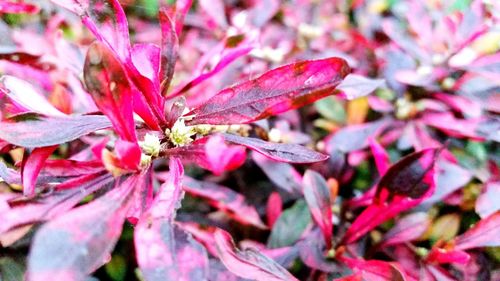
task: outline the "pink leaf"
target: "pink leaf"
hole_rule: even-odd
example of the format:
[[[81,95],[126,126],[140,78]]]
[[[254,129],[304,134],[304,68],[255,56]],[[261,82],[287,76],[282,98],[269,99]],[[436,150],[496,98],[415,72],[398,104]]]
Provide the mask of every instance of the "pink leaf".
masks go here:
[[[189,235],[173,224],[176,209],[179,207],[183,194],[182,187],[183,168],[181,163],[177,158],[172,158],[169,165],[170,169],[169,175],[166,181],[161,187],[149,211],[140,219],[135,231],[134,240],[136,248],[138,264],[145,279],[149,281],[156,280],[204,280],[207,278],[208,264],[208,257],[205,249]]]
[[[227,28],[228,23],[226,18],[225,11],[224,2],[220,0],[200,0],[199,3],[200,6],[217,25],[222,28]]]
[[[27,279],[35,281],[40,280],[82,280],[89,274],[105,263],[108,256],[114,247],[121,233],[123,223],[131,202],[131,194],[137,180],[137,176],[131,176],[118,187],[90,203],[72,210],[44,225],[35,235],[28,259]]]
[[[455,238],[455,250],[464,250],[481,247],[495,247],[500,246],[500,211],[498,211],[491,215],[486,218],[481,220],[470,229],[463,234]]]
[[[52,117],[38,118],[30,120],[15,122],[0,122],[0,138],[12,144],[27,147],[42,147],[55,145],[71,141],[98,130],[107,128],[111,126],[109,120],[103,116],[98,116],[87,115],[83,116],[76,116],[61,118]]]
[[[210,204],[226,212],[237,221],[246,224],[250,224],[264,229],[266,228],[259,215],[254,207],[245,202],[244,196],[226,187],[208,182],[197,181],[189,177],[185,177],[183,187],[185,191],[193,195],[208,199]]]
[[[57,109],[41,94],[29,83],[16,77],[5,75],[0,78],[0,91],[4,93],[14,102],[18,105],[31,111],[36,113],[43,114],[49,116],[56,116],[60,117],[66,115]]]
[[[223,90],[209,100],[203,105],[195,109],[188,114],[194,116],[193,120],[189,121],[189,125],[200,124],[229,124],[248,123],[300,107],[335,93],[335,88],[350,71],[349,67],[344,60],[337,58],[331,58],[322,60],[300,62],[288,65],[272,70],[257,78]]]
[[[354,74],[348,74],[345,78],[337,87],[338,90],[342,91],[344,97],[348,99],[353,99],[365,96],[369,94],[378,88],[384,85],[385,81],[382,79],[370,79],[360,75]]]
[[[274,224],[277,220],[278,219],[282,212],[283,205],[281,197],[278,192],[272,192],[268,199],[266,207],[266,213],[267,223],[270,229],[271,228],[272,228]]]
[[[478,213],[483,219],[495,213],[496,212],[500,211],[500,182],[491,182],[484,185],[484,192],[478,197],[476,201],[475,206],[476,213]]]
[[[423,235],[430,225],[431,222],[427,214],[422,212],[421,212],[408,215],[397,221],[394,227],[389,230],[384,236],[381,243],[381,247],[391,245],[412,241],[418,238]]]
[[[103,175],[95,174],[74,179],[61,184],[56,187],[58,190],[52,193],[51,196],[39,198],[35,198],[24,201],[12,203],[8,210],[0,213],[0,219],[2,223],[0,226],[0,233],[3,233],[16,227],[36,222],[48,220],[63,214],[81,201],[85,197],[106,185],[110,184],[113,180],[112,176],[107,174]]]
[[[285,269],[271,259],[252,248],[241,251],[235,248],[231,236],[227,232],[220,229],[217,229],[214,235],[216,245],[220,260],[221,260],[228,270],[241,277],[249,279],[253,279],[259,281],[293,281],[298,280]]]
[[[252,157],[255,162],[272,182],[277,186],[282,189],[290,193],[302,193],[302,176],[291,164],[287,163],[279,162],[263,155],[259,153],[252,153]]]
[[[312,150],[300,145],[268,142],[255,138],[248,138],[230,134],[222,134],[227,141],[233,143],[245,146],[266,156],[274,160],[291,163],[311,163],[323,161],[329,158],[328,156]]]
[[[225,171],[230,171],[238,168],[245,162],[246,158],[246,151],[245,147],[241,146],[234,145],[230,146],[226,145],[222,136],[218,135],[209,138],[205,145],[205,151],[208,162],[210,165],[209,169],[216,175],[221,175]]]
[[[451,263],[456,263],[462,265],[467,264],[470,258],[469,254],[463,251],[457,250],[452,250],[448,251],[440,248],[433,247],[429,254],[426,257],[426,261],[430,263],[444,264]]]
[[[131,142],[118,139],[115,143],[115,152],[117,157],[120,161],[120,167],[129,170],[136,170],[139,168],[141,156],[141,150],[139,146],[136,142]]]
[[[23,188],[24,195],[28,196],[32,196],[35,194],[35,190],[37,178],[45,162],[48,158],[55,150],[58,146],[50,146],[48,147],[36,148],[29,154],[25,154],[23,158],[22,169],[21,169]]]
[[[308,169],[305,173],[303,180],[303,184],[304,196],[314,220],[318,225],[322,231],[325,241],[326,246],[329,250],[332,245],[333,224],[332,223],[332,211],[331,209],[332,205],[330,201],[330,193],[328,185],[324,178],[316,172]]]
[[[136,141],[135,126],[132,113],[132,95],[131,86],[122,64],[109,48],[101,43],[96,42],[90,46],[86,57],[84,69],[84,77],[85,83],[97,106],[111,121],[115,129],[122,139],[133,142]]]

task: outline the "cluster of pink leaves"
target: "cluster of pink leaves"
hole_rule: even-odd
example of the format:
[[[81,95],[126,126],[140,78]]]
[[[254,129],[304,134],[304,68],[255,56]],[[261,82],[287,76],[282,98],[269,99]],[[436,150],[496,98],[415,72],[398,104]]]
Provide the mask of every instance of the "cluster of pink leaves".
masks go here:
[[[0,47],[0,153],[11,156],[13,167],[0,161],[0,178],[12,188],[21,187],[23,192],[0,192],[0,246],[9,248],[36,227],[27,259],[27,280],[83,280],[108,261],[125,224],[134,224],[134,244],[137,264],[144,280],[387,280],[472,280],[490,272],[480,248],[500,246],[499,158],[492,156],[473,170],[464,168],[457,154],[471,141],[495,148],[500,140],[498,64],[500,52],[477,50],[476,44],[498,35],[500,7],[473,0],[470,10],[450,12],[447,4],[431,9],[420,1],[401,1],[389,15],[374,12],[372,1],[349,1],[357,24],[350,24],[341,1],[251,1],[245,9],[219,1],[178,1],[160,6],[157,22],[126,15],[124,7],[134,8],[133,1],[103,0],[53,0],[47,6],[11,1],[0,3],[0,14],[50,15],[41,26],[12,27],[0,22],[5,41]],[[458,235],[420,247],[435,223],[430,211],[439,202],[458,209],[467,196],[465,186],[480,186],[473,208],[481,219]],[[261,202],[220,183],[234,171],[238,172],[255,163],[277,189]],[[301,108],[325,98],[352,107],[349,121],[333,122],[319,106]],[[176,217],[185,195],[206,202],[214,211],[205,218]],[[374,163],[372,183],[364,192],[353,191],[353,182],[361,164]],[[318,111],[328,134],[312,137],[310,124],[300,124],[318,116]],[[184,168],[196,166],[207,170],[196,178],[184,174]],[[231,221],[253,235],[232,232]],[[372,94],[377,89],[392,93],[393,98]],[[232,236],[244,236],[237,248]],[[415,11],[398,15],[398,7]],[[403,155],[392,161],[388,151]],[[62,30],[70,29],[72,41]],[[153,137],[158,143],[144,144]]]

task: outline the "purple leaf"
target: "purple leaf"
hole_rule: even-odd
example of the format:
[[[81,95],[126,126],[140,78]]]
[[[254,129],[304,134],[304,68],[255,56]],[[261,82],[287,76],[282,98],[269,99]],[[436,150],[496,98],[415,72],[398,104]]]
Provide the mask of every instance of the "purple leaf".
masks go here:
[[[205,249],[189,235],[172,223],[177,209],[180,205],[183,194],[182,187],[183,168],[180,160],[176,158],[172,158],[169,165],[170,169],[169,175],[166,181],[160,188],[160,190],[153,203],[150,210],[140,219],[135,231],[134,240],[136,248],[138,264],[145,279],[149,281],[158,280],[206,280],[208,273],[208,257]]]
[[[105,263],[108,256],[114,247],[120,235],[131,200],[131,195],[138,177],[131,176],[119,186],[106,194],[90,203],[72,210],[44,225],[35,235],[28,259],[27,280],[82,280],[89,274]]]
[[[56,150],[57,146],[52,146],[48,147],[35,148],[30,154],[25,153],[23,160],[21,172],[22,177],[23,191],[24,195],[28,196],[32,196],[35,194],[35,190],[37,178],[45,162],[54,151]]]
[[[332,150],[333,148],[342,152],[350,152],[363,149],[369,146],[369,139],[377,137],[380,132],[388,125],[388,120],[383,119],[377,121],[356,125],[352,125],[341,129],[336,132],[326,141],[329,148],[328,151]]]
[[[112,125],[107,118],[103,116],[75,116],[62,118],[56,117],[43,117],[32,120],[13,122],[0,122],[0,138],[12,144],[25,147],[42,147],[60,144],[71,141],[95,131],[107,128]]]
[[[431,222],[427,214],[422,212],[419,212],[408,215],[397,221],[395,226],[388,231],[384,236],[381,243],[381,247],[385,246],[398,244],[415,240],[425,233],[429,226],[430,226]]]
[[[300,145],[268,142],[255,138],[249,138],[231,134],[222,134],[227,141],[233,143],[245,146],[270,158],[277,161],[292,163],[311,163],[323,161],[329,158],[328,156],[312,150]]]
[[[259,215],[254,207],[245,202],[244,196],[226,187],[208,182],[197,181],[185,176],[183,186],[184,190],[192,195],[208,199],[210,204],[226,212],[237,221],[246,224],[250,224],[265,229],[266,227]]]
[[[18,105],[29,110],[29,111],[49,116],[57,116],[60,117],[66,115],[57,109],[41,94],[29,83],[21,79],[11,76],[5,75],[0,78],[0,91],[7,95],[10,99]]]
[[[257,280],[258,281],[293,281],[298,280],[281,266],[271,259],[252,248],[246,249],[243,251],[236,249],[232,241],[230,234],[218,228],[214,234],[214,236],[216,245],[220,260],[221,260],[228,270],[237,275],[244,278]]]
[[[370,79],[360,75],[354,74],[348,74],[345,78],[337,87],[338,90],[342,91],[344,96],[348,99],[354,99],[365,96],[369,94],[378,88],[384,85],[385,81],[382,79]]]
[[[198,124],[229,124],[248,123],[303,106],[335,93],[335,88],[350,71],[349,67],[345,61],[339,58],[331,58],[322,60],[300,62],[288,65],[272,70],[257,78],[223,90],[209,100],[203,105],[195,109],[188,114],[195,117],[187,123],[191,125]]]
[[[102,43],[96,42],[90,46],[86,57],[84,69],[84,77],[85,83],[97,106],[111,121],[115,129],[122,139],[133,142],[136,141],[135,128],[133,117],[131,86],[125,71],[121,63],[111,50]]]
[[[497,212],[484,219],[481,220],[470,229],[463,234],[455,238],[455,250],[465,250],[480,247],[495,247],[500,246],[500,235],[498,235],[500,232],[500,213],[498,210]]]
[[[424,204],[428,205],[433,204],[444,199],[447,196],[451,194],[455,191],[464,186],[471,180],[472,176],[471,172],[468,170],[463,168],[456,164],[440,159],[437,163],[437,168],[436,189],[433,195],[429,198],[424,201]]]
[[[259,153],[252,153],[252,157],[255,162],[272,182],[277,186],[282,189],[290,193],[302,193],[302,177],[298,171],[290,164],[277,161],[271,159]]]
[[[326,246],[329,250],[332,245],[333,226],[332,221],[332,209],[331,211],[332,204],[330,201],[330,193],[328,185],[324,178],[318,173],[308,169],[305,173],[303,180],[303,186],[304,196],[307,203],[313,219],[318,225],[322,231],[325,241]]]

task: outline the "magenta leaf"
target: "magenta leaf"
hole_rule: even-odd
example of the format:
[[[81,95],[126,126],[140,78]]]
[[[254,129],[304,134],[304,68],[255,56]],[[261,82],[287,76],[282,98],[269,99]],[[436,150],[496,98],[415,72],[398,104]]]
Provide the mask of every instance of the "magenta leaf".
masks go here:
[[[455,250],[464,250],[481,247],[495,247],[500,246],[500,235],[498,235],[500,232],[500,212],[498,211],[491,215],[486,218],[481,220],[470,229],[463,234],[455,238]]]
[[[149,281],[158,280],[206,280],[208,273],[208,259],[206,251],[201,244],[193,240],[193,238],[178,227],[173,222],[176,210],[180,205],[183,194],[182,188],[183,168],[179,159],[172,158],[169,165],[170,169],[169,175],[166,181],[161,187],[149,211],[140,219],[135,231],[134,240],[136,248],[138,264],[145,279]]]
[[[330,193],[328,185],[324,178],[318,173],[312,170],[306,170],[303,180],[303,186],[304,196],[307,203],[313,219],[322,231],[326,246],[329,249],[332,245],[333,226],[332,221],[332,209],[331,211],[332,204],[330,200]]]
[[[197,181],[186,176],[184,179],[183,187],[185,191],[195,196],[201,197],[208,200],[210,204],[226,212],[237,221],[246,224],[250,224],[262,228],[266,228],[259,215],[254,207],[245,202],[244,196],[226,187],[208,182]]]
[[[224,172],[234,170],[241,166],[245,162],[246,158],[246,151],[245,147],[236,145],[227,146],[223,137],[219,135],[216,135],[209,138],[205,145],[205,153],[209,166],[208,168],[216,175],[220,175]]]
[[[234,274],[244,278],[260,281],[289,281],[298,280],[285,269],[274,261],[253,248],[249,248],[242,251],[235,248],[229,233],[218,228],[214,234],[214,237],[219,257],[223,264]]]
[[[294,144],[276,143],[268,142],[255,138],[248,138],[230,134],[222,134],[227,141],[233,143],[245,146],[270,158],[274,160],[291,163],[311,163],[323,161],[329,158],[328,156],[309,149],[303,146]]]
[[[98,107],[111,121],[115,129],[122,139],[133,142],[136,141],[135,126],[133,118],[132,97],[132,93],[131,86],[125,71],[120,61],[115,56],[111,50],[102,43],[96,42],[90,46],[86,57],[84,69],[84,79],[88,90]]]
[[[41,94],[29,83],[21,79],[11,76],[5,75],[0,78],[0,92],[4,93],[14,102],[18,105],[32,112],[41,114],[49,116],[64,116],[66,115],[57,109]]]
[[[412,241],[422,236],[431,224],[431,222],[427,214],[422,212],[418,212],[406,216],[396,222],[395,226],[388,231],[384,236],[381,243],[381,246],[393,245],[410,241]]]
[[[302,193],[302,177],[300,173],[289,163],[285,163],[270,159],[262,154],[258,153],[252,153],[252,157],[255,162],[272,182],[278,187],[292,194],[297,193]]]
[[[101,129],[109,128],[111,124],[107,118],[102,116],[83,115],[85,116],[76,116],[60,118],[58,117],[42,117],[25,121],[13,122],[0,122],[0,138],[12,144],[27,147],[42,147],[60,144],[74,140],[80,137]]]
[[[389,156],[387,152],[378,142],[373,139],[370,139],[369,142],[370,148],[375,161],[376,166],[378,171],[380,175],[384,175],[387,171],[389,168],[391,164]]]
[[[21,171],[24,195],[28,196],[32,196],[35,194],[35,190],[37,178],[45,162],[54,151],[56,150],[57,146],[51,146],[47,147],[36,148],[32,150],[29,154],[25,152],[23,159],[22,167]]]
[[[106,194],[90,203],[72,210],[47,223],[36,233],[28,259],[27,280],[82,280],[89,274],[105,263],[108,256],[114,247],[121,233],[123,224],[131,201],[131,194],[137,180],[137,176],[131,176],[119,186]]]
[[[331,58],[322,60],[300,62],[288,65],[272,70],[257,78],[223,90],[209,100],[203,105],[195,109],[188,114],[195,117],[187,123],[191,125],[198,124],[229,124],[248,123],[306,105],[319,99],[335,93],[335,88],[350,71],[349,67],[344,60],[337,58]]]
[[[379,191],[384,188],[395,194],[408,196],[414,199],[422,197],[434,184],[433,173],[429,173],[434,167],[436,159],[441,149],[431,148],[417,152],[413,153],[403,158],[389,168],[379,182]]]

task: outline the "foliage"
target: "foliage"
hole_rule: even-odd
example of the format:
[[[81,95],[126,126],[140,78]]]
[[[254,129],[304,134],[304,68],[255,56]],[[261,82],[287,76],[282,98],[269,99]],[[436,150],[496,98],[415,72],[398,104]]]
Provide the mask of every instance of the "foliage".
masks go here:
[[[227,1],[86,0],[6,1],[0,3],[0,179],[0,280],[18,280],[170,280],[499,280],[498,251],[500,244],[500,94],[500,5],[494,1],[418,1],[361,0],[351,1],[275,0]]]

